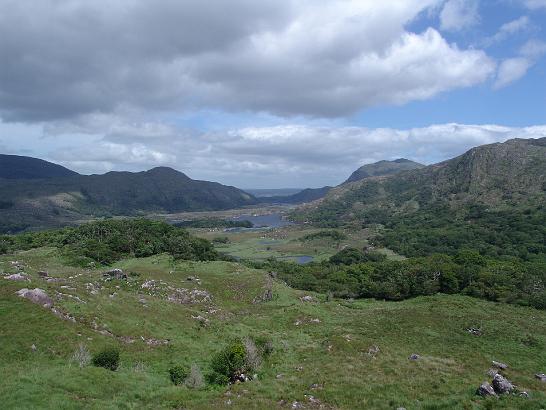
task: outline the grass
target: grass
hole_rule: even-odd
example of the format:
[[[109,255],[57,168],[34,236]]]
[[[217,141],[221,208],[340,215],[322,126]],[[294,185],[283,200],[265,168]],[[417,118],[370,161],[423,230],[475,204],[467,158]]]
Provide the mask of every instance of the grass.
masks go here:
[[[131,273],[128,282],[102,280],[101,270],[85,270],[66,266],[55,249],[44,248],[0,257],[0,272],[16,272],[10,261],[20,261],[31,278],[30,284],[0,279],[0,373],[4,376],[0,389],[2,408],[109,409],[143,409],[174,408],[204,409],[228,407],[236,409],[290,407],[295,400],[312,409],[310,394],[328,408],[350,409],[357,408],[391,409],[403,406],[409,409],[540,409],[546,407],[546,385],[533,378],[535,373],[546,372],[546,312],[520,307],[492,303],[466,297],[442,295],[418,298],[402,302],[326,300],[323,295],[314,295],[315,303],[304,303],[299,298],[306,294],[274,281],[272,302],[254,304],[253,299],[264,291],[268,280],[265,272],[226,262],[174,262],[166,255],[122,261],[114,266]],[[172,365],[197,363],[206,374],[212,355],[224,347],[229,340],[246,336],[262,337],[272,341],[275,350],[262,366],[257,380],[228,387],[207,387],[198,391],[171,384],[168,371]],[[508,363],[507,377],[530,394],[529,400],[515,396],[484,400],[475,395],[476,388],[484,381],[492,360]],[[121,351],[121,367],[115,372],[89,366],[81,368],[69,360],[82,342],[93,354],[107,346],[117,346]],[[41,288],[54,298],[56,306],[76,318],[76,323],[58,318],[49,311],[17,296],[15,292],[22,287]],[[177,304],[168,301],[169,287],[205,290],[213,297],[209,303]],[[49,283],[37,276],[39,269],[63,280]],[[141,339],[170,340],[166,345],[150,346]],[[466,331],[470,327],[481,327],[483,336],[475,336]],[[148,280],[155,280],[158,285],[154,290],[141,287]],[[191,316],[199,315],[210,320],[205,326]],[[368,353],[371,346],[378,346],[381,351],[374,356]],[[421,354],[420,361],[407,360],[412,353]],[[529,334],[537,342],[530,346],[524,342]],[[95,294],[90,293],[89,283],[100,290]],[[106,329],[118,338],[100,334]],[[199,277],[199,282],[186,280],[190,276]],[[78,296],[81,302],[66,295]]]
[[[275,258],[287,260],[293,259],[299,256],[309,256],[318,262],[326,260],[345,247],[352,247],[361,248],[369,243],[370,231],[358,229],[346,230],[347,239],[337,241],[330,238],[321,238],[310,240],[304,240],[304,237],[321,231],[322,230],[300,225],[292,225],[279,228],[267,229],[259,231],[225,232],[220,229],[191,229],[194,235],[210,240],[219,237],[227,237],[230,241],[226,244],[216,244],[216,250],[241,259],[262,260],[269,258]],[[379,249],[390,259],[396,260],[402,257],[387,249]]]

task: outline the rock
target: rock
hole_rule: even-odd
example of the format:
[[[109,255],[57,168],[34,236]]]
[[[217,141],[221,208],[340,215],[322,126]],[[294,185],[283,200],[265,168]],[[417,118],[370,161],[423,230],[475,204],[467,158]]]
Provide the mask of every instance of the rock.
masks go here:
[[[493,361],[492,362],[492,366],[498,368],[502,370],[504,370],[508,368],[508,365],[501,362]]]
[[[476,336],[481,336],[482,334],[482,333],[481,329],[477,328],[468,328],[467,331],[471,334],[475,335]]]
[[[487,375],[491,376],[489,377],[494,377],[495,375],[499,373],[497,369],[491,368],[487,371]]]
[[[4,277],[4,279],[15,281],[30,281],[27,274],[22,273],[18,273],[14,274]]]
[[[535,377],[539,380],[543,382],[546,382],[546,374],[542,373],[538,374],[536,374]]]
[[[496,396],[496,394],[494,388],[487,382],[483,382],[477,390],[476,394],[477,394],[484,397],[491,396]]]
[[[528,392],[524,391],[520,392],[518,396],[524,398],[529,398],[530,396]]]
[[[299,299],[303,302],[313,302],[313,297],[309,295],[306,295],[304,296]]]
[[[421,356],[417,354],[414,353],[410,355],[409,360],[414,360],[412,361],[418,360],[422,357]]]
[[[284,377],[284,374],[277,374],[276,377],[276,379],[280,379]]]
[[[380,349],[378,346],[374,345],[370,347],[369,348],[367,354],[373,358],[375,358],[378,353],[380,353]]]
[[[47,294],[44,290],[37,288],[32,290],[24,288],[16,292],[19,296],[27,299],[34,303],[35,303],[47,308],[51,308],[53,305],[53,301]]]
[[[299,401],[294,401],[291,406],[292,409],[300,409],[304,408],[302,403],[298,402]]]
[[[49,276],[48,272],[46,271],[40,271],[38,272],[37,272],[39,277],[46,278]]]
[[[32,343],[31,348],[32,351],[36,351],[37,349],[36,345],[34,343],[33,345]]]
[[[104,272],[103,273],[103,278],[106,280],[111,280],[115,279],[120,280],[126,280],[128,277],[123,271],[122,269],[117,268]]]
[[[510,393],[514,388],[513,384],[508,380],[501,375],[500,374],[496,374],[493,379],[492,386],[493,384],[494,391],[498,394],[503,394]]]

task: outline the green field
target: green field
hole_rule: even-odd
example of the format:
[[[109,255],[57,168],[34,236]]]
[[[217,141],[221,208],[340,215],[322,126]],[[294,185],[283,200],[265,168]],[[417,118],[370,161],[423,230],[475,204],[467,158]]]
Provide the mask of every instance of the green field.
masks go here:
[[[178,408],[197,409],[220,408],[291,408],[296,401],[307,408],[438,409],[506,408],[541,409],[546,407],[546,384],[535,379],[534,374],[546,372],[546,312],[528,308],[493,303],[467,297],[441,295],[417,298],[401,302],[326,300],[325,295],[313,295],[314,302],[302,302],[299,297],[310,294],[292,289],[278,281],[272,281],[273,301],[253,303],[254,298],[262,294],[270,281],[267,273],[230,262],[175,262],[167,255],[121,261],[114,265],[129,274],[128,280],[103,281],[100,269],[83,269],[66,266],[55,248],[41,248],[0,257],[0,271],[5,275],[19,270],[12,262],[18,261],[21,269],[30,275],[30,282],[0,281],[1,344],[0,353],[2,408],[106,409],[111,408]],[[246,336],[259,337],[272,341],[273,354],[263,362],[256,380],[224,387],[211,385],[195,390],[171,384],[167,370],[175,363],[198,364],[204,373],[208,371],[211,357],[231,340]],[[510,365],[505,375],[521,389],[529,392],[530,398],[512,396],[486,400],[476,396],[475,391],[481,382],[491,379],[486,374],[493,359]],[[122,366],[115,372],[91,366],[81,368],[71,361],[73,353],[82,342],[93,354],[105,346],[118,346],[121,351]],[[57,317],[49,310],[17,296],[15,292],[23,287],[44,289],[53,299],[58,310],[75,318],[75,322]],[[210,299],[179,304],[166,300],[175,289],[197,289],[208,292]],[[42,269],[60,280],[48,282],[36,274]],[[481,328],[481,336],[469,334],[469,327]],[[413,352],[422,356],[418,361],[407,359]],[[199,277],[200,281],[188,280],[189,276]]]
[[[264,260],[268,258],[274,258],[282,260],[295,260],[299,257],[304,256],[312,257],[314,261],[319,262],[327,259],[341,250],[347,247],[361,248],[369,244],[368,240],[371,234],[368,230],[347,229],[341,232],[347,237],[341,240],[334,240],[328,238],[305,240],[305,236],[326,231],[319,229],[302,225],[291,225],[283,227],[259,230],[244,230],[240,232],[232,232],[219,229],[191,229],[194,235],[210,240],[217,238],[228,238],[228,244],[216,244],[216,249],[221,252],[241,259],[258,260]],[[402,257],[387,249],[380,249],[379,251],[385,253],[389,259],[401,259]]]

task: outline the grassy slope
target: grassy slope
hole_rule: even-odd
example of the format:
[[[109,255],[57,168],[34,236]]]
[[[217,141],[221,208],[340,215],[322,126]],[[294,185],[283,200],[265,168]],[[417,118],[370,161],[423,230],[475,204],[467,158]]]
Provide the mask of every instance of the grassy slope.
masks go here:
[[[248,269],[237,264],[221,262],[200,263],[194,262],[173,263],[165,256],[124,261],[117,266],[138,273],[126,284],[101,281],[100,271],[87,271],[63,266],[53,249],[40,249],[0,258],[0,271],[14,271],[9,261],[20,260],[32,277],[31,284],[0,279],[0,373],[4,376],[0,388],[3,408],[198,408],[225,407],[228,399],[232,408],[272,408],[283,398],[289,405],[296,399],[311,407],[304,395],[312,395],[331,408],[359,408],[390,409],[403,406],[409,409],[500,408],[540,409],[546,407],[546,385],[534,379],[534,373],[546,371],[546,312],[487,302],[459,296],[438,296],[393,303],[377,301],[333,302],[303,303],[298,298],[303,294],[278,283],[274,284],[274,301],[252,305],[252,299],[261,293],[266,280],[265,273]],[[273,340],[275,352],[263,366],[257,381],[232,386],[228,396],[222,387],[194,391],[170,385],[167,369],[176,362],[196,362],[206,371],[211,356],[231,338],[245,335],[264,336]],[[507,376],[522,388],[531,391],[531,399],[513,397],[484,401],[474,395],[476,387],[488,378],[485,374],[492,359],[510,364]],[[82,341],[93,352],[107,345],[118,344],[122,350],[122,366],[117,372],[91,367],[81,369],[68,363],[72,353]],[[16,296],[13,292],[22,287],[41,287],[53,295],[57,291],[78,296],[87,303],[78,303],[65,296],[55,304],[77,317],[78,323],[60,320],[50,312]],[[166,301],[164,291],[146,292],[139,286],[147,279],[161,280],[174,287],[207,289],[213,296],[212,304],[177,305]],[[96,332],[91,327],[92,320],[119,336],[171,339],[168,346],[152,347],[139,340],[127,344]],[[65,278],[65,283],[46,283],[35,274],[44,268],[53,276]],[[91,295],[85,288],[85,283],[98,283],[103,287],[98,295]],[[209,317],[210,325],[202,328],[191,316],[199,314]],[[528,347],[521,341],[529,333],[538,339],[538,346]],[[485,333],[479,337],[469,334],[465,328],[480,325]],[[382,350],[375,359],[366,353],[373,344]],[[186,280],[189,274],[202,279],[201,286]],[[422,355],[422,359],[414,362],[407,359],[414,352]],[[143,297],[147,299],[146,308],[137,300]],[[313,382],[323,386],[318,389],[309,388]],[[316,317],[321,323],[308,322]]]
[[[301,240],[304,236],[319,232],[324,230],[298,225],[292,225],[283,227],[259,231],[225,232],[221,229],[192,229],[191,232],[196,236],[211,240],[217,237],[229,237],[229,244],[215,244],[217,251],[239,258],[254,260],[262,260],[272,257],[282,259],[288,259],[300,256],[311,256],[316,261],[324,261],[346,246],[361,248],[368,243],[367,239],[370,235],[369,230],[344,230],[347,238],[340,241],[336,241],[329,238],[322,238],[310,240]],[[394,259],[400,258],[391,251],[381,250]]]

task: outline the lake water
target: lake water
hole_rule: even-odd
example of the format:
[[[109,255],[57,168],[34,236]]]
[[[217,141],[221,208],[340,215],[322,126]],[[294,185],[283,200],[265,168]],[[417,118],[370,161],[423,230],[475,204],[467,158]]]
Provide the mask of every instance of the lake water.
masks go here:
[[[282,214],[278,213],[271,213],[273,214],[261,215],[257,215],[243,214],[231,219],[238,221],[242,221],[247,220],[253,223],[254,228],[261,228],[265,227],[270,228],[276,228],[285,226],[293,224],[293,223],[282,218]],[[247,228],[242,228],[242,230],[249,229]],[[240,229],[239,227],[235,229]]]

